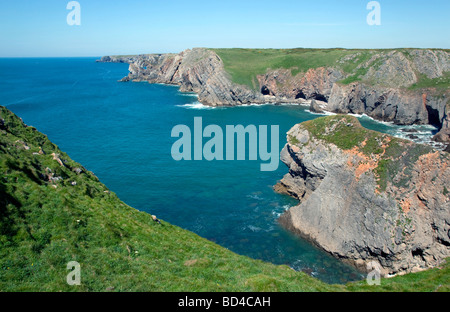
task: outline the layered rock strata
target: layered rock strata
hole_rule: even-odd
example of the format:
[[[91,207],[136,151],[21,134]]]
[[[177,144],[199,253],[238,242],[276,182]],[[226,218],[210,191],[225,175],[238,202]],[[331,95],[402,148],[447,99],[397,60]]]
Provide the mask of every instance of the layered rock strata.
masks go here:
[[[288,166],[289,171],[275,188],[279,192],[285,193],[298,199],[300,203],[281,216],[280,221],[285,227],[301,235],[336,257],[352,264],[364,271],[370,262],[376,262],[380,267],[383,276],[413,272],[437,266],[450,254],[450,155],[419,144],[364,129],[353,116],[336,115],[322,118],[296,125],[287,134],[288,142],[281,153],[281,160]]]

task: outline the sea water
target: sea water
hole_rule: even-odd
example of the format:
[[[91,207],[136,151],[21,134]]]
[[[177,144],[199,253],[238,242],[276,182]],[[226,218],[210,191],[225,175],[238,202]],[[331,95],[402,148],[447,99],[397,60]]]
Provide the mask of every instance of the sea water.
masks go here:
[[[365,278],[362,274],[282,228],[278,223],[278,217],[289,208],[296,205],[297,201],[287,196],[275,193],[272,188],[289,170],[282,162],[276,171],[261,172],[259,161],[175,161],[171,156],[171,148],[176,139],[171,137],[171,129],[178,124],[193,126],[194,117],[202,117],[204,125],[215,124],[223,128],[227,125],[279,125],[280,151],[286,141],[286,133],[294,124],[320,117],[309,112],[307,107],[296,105],[250,105],[241,107],[211,108],[203,106],[192,93],[181,93],[178,87],[144,83],[118,82],[128,71],[128,64],[96,63],[94,58],[0,58],[0,87],[1,103],[22,118],[26,124],[34,126],[74,159],[93,172],[128,205],[193,232],[237,253],[277,264],[284,264],[330,283],[342,283]],[[392,134],[402,134],[402,128],[389,124],[376,122],[364,116],[360,116],[361,123],[369,128]],[[424,126],[413,128],[426,141],[436,129]]]

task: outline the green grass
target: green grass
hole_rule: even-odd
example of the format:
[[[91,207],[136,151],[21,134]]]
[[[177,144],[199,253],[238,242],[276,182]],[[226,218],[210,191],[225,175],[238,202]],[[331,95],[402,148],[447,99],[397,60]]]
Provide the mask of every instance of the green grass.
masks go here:
[[[302,123],[302,126],[308,130],[314,137],[336,145],[338,147],[344,150],[349,150],[356,146],[360,146],[363,141],[367,140],[366,145],[360,149],[368,155],[372,153],[378,154],[382,152],[378,142],[384,139],[385,135],[362,127],[357,118],[347,115],[334,115],[332,116],[322,117]]]
[[[298,145],[300,142],[295,136],[289,135],[289,143],[291,144]]]
[[[16,116],[0,105],[0,291],[233,291],[361,291],[382,290],[421,291],[448,290],[449,265],[442,268],[382,281],[381,288],[369,287],[363,282],[346,285],[328,285],[304,273],[295,271],[286,266],[279,266],[238,255],[216,244],[162,220],[160,225],[148,214],[137,210],[125,204],[90,172],[74,161],[34,128],[25,126]],[[69,261],[78,261],[81,266],[81,286],[70,286],[65,282],[69,270],[65,267]],[[63,165],[53,158],[52,153],[57,154]]]
[[[355,82],[362,81],[362,76],[364,76],[367,72],[367,68],[360,68],[354,74],[349,76],[346,78],[339,81],[339,83],[344,84],[342,85],[347,85]]]
[[[346,289],[350,291],[367,292],[450,292],[450,276],[449,272],[450,268],[450,263],[447,259],[447,262],[438,268],[433,269],[417,273],[409,274],[387,279],[382,279],[380,286],[372,285],[374,286],[369,285],[364,281],[356,282],[347,284]]]
[[[439,93],[448,92],[450,84],[450,72],[445,72],[442,77],[431,79],[426,76],[426,75],[418,73],[417,75],[418,77],[418,82],[412,85],[407,89],[411,90],[417,90],[431,88],[432,88],[437,90],[441,92]]]

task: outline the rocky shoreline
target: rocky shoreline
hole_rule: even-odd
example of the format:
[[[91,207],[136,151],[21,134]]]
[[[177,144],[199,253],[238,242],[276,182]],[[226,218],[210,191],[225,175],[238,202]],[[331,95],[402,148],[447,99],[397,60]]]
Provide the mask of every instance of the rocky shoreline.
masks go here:
[[[347,114],[365,114],[377,120],[392,122],[399,125],[432,124],[441,130],[434,139],[450,145],[450,115],[449,90],[439,93],[434,88],[411,89],[421,76],[431,79],[438,79],[450,71],[450,54],[445,50],[410,50],[407,55],[397,50],[381,52],[374,51],[372,57],[356,69],[366,72],[361,80],[346,84],[341,82],[352,76],[335,67],[324,67],[312,68],[305,72],[293,76],[289,69],[267,69],[266,74],[257,76],[259,85],[257,91],[246,86],[233,83],[220,57],[213,50],[202,48],[194,48],[175,54],[149,54],[133,56],[104,56],[98,62],[112,62],[129,63],[129,74],[120,81],[146,81],[150,83],[160,83],[180,86],[182,92],[196,92],[200,103],[211,106],[232,106],[249,104],[290,103],[305,104],[315,100],[311,108],[315,110]],[[355,53],[340,60],[341,63],[350,62],[359,55]]]

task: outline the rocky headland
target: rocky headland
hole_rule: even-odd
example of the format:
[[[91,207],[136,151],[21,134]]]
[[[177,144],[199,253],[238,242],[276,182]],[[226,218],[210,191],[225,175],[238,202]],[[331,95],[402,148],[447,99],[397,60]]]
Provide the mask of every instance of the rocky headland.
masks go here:
[[[101,58],[99,62],[116,62],[129,63],[129,74],[121,81],[144,81],[155,83],[179,85],[181,91],[198,93],[199,102],[211,106],[230,106],[247,104],[280,103],[294,103],[311,105],[312,110],[339,113],[365,114],[377,120],[393,122],[400,125],[429,124],[439,127],[440,131],[434,139],[439,142],[450,143],[450,105],[448,101],[450,80],[450,54],[448,50],[424,49],[370,50],[341,50],[341,57],[325,66],[315,65],[314,59],[302,70],[296,70],[295,63],[293,68],[266,68],[265,73],[256,72],[253,86],[235,83],[232,75],[222,59],[220,50],[201,48],[194,48],[175,54],[149,54],[133,56],[106,56]],[[331,52],[324,49],[323,53]]]
[[[362,270],[368,270],[367,264],[374,261],[380,266],[383,277],[413,272],[437,266],[450,256],[450,154],[432,149],[427,146],[396,138],[363,128],[355,116],[335,115],[295,125],[287,134],[287,143],[281,153],[281,159],[290,170],[275,187],[277,191],[299,199],[299,205],[291,208],[279,219],[284,226],[306,238],[334,256],[350,263]]]

